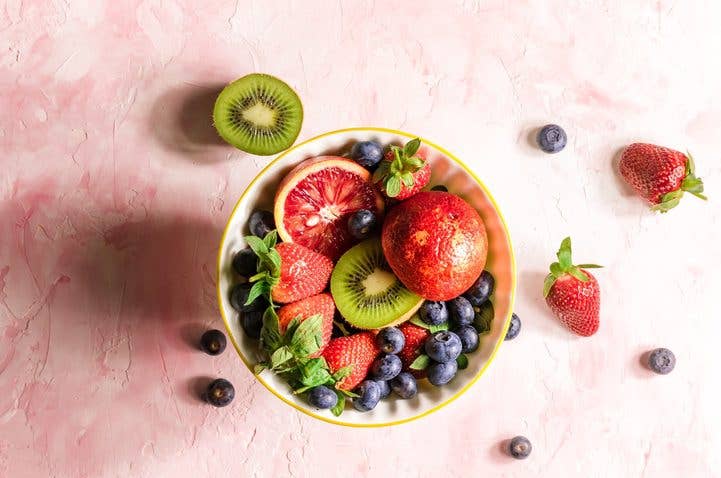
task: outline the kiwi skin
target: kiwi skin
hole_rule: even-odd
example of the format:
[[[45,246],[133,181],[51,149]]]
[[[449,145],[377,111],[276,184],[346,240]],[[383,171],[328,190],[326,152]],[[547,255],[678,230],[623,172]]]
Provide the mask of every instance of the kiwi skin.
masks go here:
[[[405,288],[395,276],[385,261],[379,239],[371,238],[358,244],[347,251],[338,261],[331,276],[330,289],[339,312],[349,324],[360,329],[376,329],[399,324],[411,318],[423,303],[423,299]],[[371,296],[368,295],[363,283],[372,273],[377,286],[387,285]],[[380,308],[373,309],[372,304],[380,299]],[[370,305],[360,303],[363,301],[370,302]],[[383,273],[373,272],[381,269]]]
[[[303,122],[303,106],[297,94],[288,84],[273,76],[259,73],[253,73],[238,79],[226,86],[217,97],[213,113],[213,123],[219,135],[228,143],[243,151],[258,155],[272,155],[289,148],[298,137]],[[272,112],[272,116],[264,118],[272,124],[256,124],[245,114],[258,105],[262,113]]]

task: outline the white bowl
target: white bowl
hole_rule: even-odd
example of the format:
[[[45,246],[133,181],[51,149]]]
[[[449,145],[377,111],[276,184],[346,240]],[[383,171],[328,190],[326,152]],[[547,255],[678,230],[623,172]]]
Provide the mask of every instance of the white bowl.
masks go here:
[[[488,260],[485,268],[497,279],[492,299],[495,315],[490,333],[482,336],[479,349],[468,356],[470,365],[444,387],[434,387],[425,380],[419,381],[419,393],[409,400],[395,399],[392,394],[371,412],[360,413],[348,405],[342,416],[336,417],[328,411],[318,410],[307,404],[302,396],[293,395],[288,385],[268,369],[255,377],[273,394],[292,407],[315,418],[335,424],[360,427],[375,427],[399,424],[424,416],[446,405],[462,394],[477,381],[492,361],[506,334],[512,312],[516,281],[515,265],[512,247],[504,220],[488,189],[465,164],[441,147],[421,138],[422,142],[429,150],[428,159],[432,168],[431,185],[444,184],[450,192],[461,196],[479,212],[486,226],[489,244]],[[258,208],[273,210],[272,203],[277,185],[287,172],[303,160],[320,155],[347,153],[354,142],[373,139],[383,144],[403,144],[415,135],[388,129],[364,127],[340,130],[327,133],[298,144],[277,157],[256,176],[241,196],[232,212],[221,239],[218,261],[217,290],[221,314],[232,342],[245,365],[253,374],[253,365],[263,359],[256,342],[243,333],[237,312],[230,306],[228,294],[235,280],[231,265],[234,254],[247,246],[242,237],[248,233],[246,224],[251,213]]]

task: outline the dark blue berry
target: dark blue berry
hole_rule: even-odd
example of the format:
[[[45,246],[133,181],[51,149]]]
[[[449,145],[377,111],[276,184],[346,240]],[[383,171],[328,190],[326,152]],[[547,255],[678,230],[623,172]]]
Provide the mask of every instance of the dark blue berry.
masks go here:
[[[431,188],[431,191],[435,191],[448,192],[448,190],[446,186],[442,185],[436,185]]]
[[[540,148],[547,153],[557,153],[564,149],[568,140],[565,132],[559,125],[550,124],[541,128],[537,137],[537,141]]]
[[[415,378],[408,372],[403,372],[390,381],[390,386],[393,392],[399,397],[403,399],[409,399],[416,395],[417,391],[417,383]]]
[[[236,253],[232,262],[232,266],[238,274],[247,278],[255,274],[257,267],[257,257],[253,251],[249,248],[245,248]]]
[[[451,300],[447,304],[450,314],[451,319],[458,325],[468,325],[473,322],[475,314],[473,307],[469,300],[461,296]]]
[[[204,333],[201,338],[201,349],[209,355],[218,355],[225,350],[227,343],[225,334],[219,330],[215,329],[211,329]]]
[[[432,385],[439,386],[444,385],[453,379],[458,369],[457,362],[454,360],[449,362],[443,363],[434,362],[426,368],[427,378]]]
[[[517,337],[520,332],[521,328],[521,321],[519,317],[513,312],[511,320],[506,336],[504,340],[511,340]]]
[[[419,316],[424,322],[430,325],[438,325],[447,321],[449,314],[445,302],[429,301],[425,301],[419,310]]]
[[[456,329],[454,329],[454,333],[458,336],[461,342],[462,347],[461,349],[462,353],[471,353],[477,350],[479,345],[479,338],[478,334],[476,330],[473,326],[467,325]]]
[[[486,301],[480,306],[474,308],[475,315],[473,325],[476,329],[478,333],[482,335],[490,332],[495,314],[493,305],[491,301]]]
[[[243,284],[238,284],[231,289],[230,298],[230,304],[237,312],[250,312],[264,309],[268,302],[262,297],[258,297],[250,304],[246,304],[252,284],[248,283],[241,283]]]
[[[455,361],[461,352],[462,344],[459,336],[452,332],[448,331],[439,331],[429,337],[425,343],[425,350],[427,355],[433,360],[437,362],[446,362]]]
[[[388,327],[380,331],[376,337],[376,342],[381,351],[390,354],[396,354],[400,352],[405,345],[405,337],[402,331],[395,327]]]
[[[249,219],[249,230],[252,235],[262,238],[270,232],[275,229],[275,223],[273,213],[263,210],[259,210],[252,213]]]
[[[245,333],[251,338],[255,339],[259,339],[263,323],[263,311],[251,311],[249,312],[241,313],[241,325]]]
[[[337,404],[338,398],[336,393],[328,387],[321,385],[311,389],[308,395],[308,402],[317,409],[328,409],[332,408]]]
[[[523,459],[527,458],[530,454],[532,450],[532,446],[530,441],[526,437],[522,436],[516,436],[510,441],[509,446],[509,454],[514,458],[519,459]]]
[[[668,374],[674,369],[676,362],[676,358],[672,351],[666,348],[657,348],[650,353],[648,363],[651,370],[658,374]]]
[[[376,382],[372,380],[364,380],[355,392],[360,396],[353,399],[353,405],[355,409],[362,412],[366,412],[372,410],[379,403],[381,396],[380,388]]]
[[[373,363],[371,367],[372,376],[376,380],[382,380],[384,381],[392,379],[400,373],[402,368],[402,363],[400,359],[397,355],[389,354],[384,354],[377,358]]]
[[[390,395],[391,389],[389,383],[390,382],[384,381],[376,380],[376,382],[380,390],[380,399],[384,399]]]
[[[372,141],[364,141],[355,143],[351,149],[351,158],[361,165],[366,168],[373,168],[380,162],[383,157],[383,147],[378,142]]]
[[[234,399],[235,393],[233,385],[228,381],[224,379],[217,379],[209,384],[205,397],[206,401],[212,405],[218,407],[223,407],[228,405]]]
[[[365,209],[361,209],[350,215],[348,222],[349,233],[355,238],[360,240],[368,238],[375,228],[377,221],[376,216],[372,211]]]
[[[480,306],[487,301],[493,291],[495,283],[495,278],[487,271],[485,269],[473,284],[463,295],[474,306]]]

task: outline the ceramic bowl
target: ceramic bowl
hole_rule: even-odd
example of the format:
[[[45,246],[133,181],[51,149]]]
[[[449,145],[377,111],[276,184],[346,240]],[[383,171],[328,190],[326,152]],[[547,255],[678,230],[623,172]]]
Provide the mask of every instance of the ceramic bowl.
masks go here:
[[[318,419],[340,425],[363,427],[375,427],[399,424],[424,416],[448,404],[468,390],[482,375],[492,361],[505,337],[513,307],[516,279],[513,251],[506,225],[501,213],[490,192],[480,179],[463,162],[441,147],[421,138],[429,153],[427,158],[433,167],[430,185],[443,184],[451,192],[463,198],[479,212],[486,226],[489,244],[487,268],[497,280],[492,298],[495,316],[489,333],[481,336],[479,350],[469,355],[469,366],[443,387],[434,387],[425,380],[419,381],[419,393],[411,400],[400,400],[392,396],[382,401],[372,412],[360,413],[348,404],[343,414],[336,418],[327,410],[318,410],[307,404],[302,396],[293,395],[288,385],[276,375],[267,370],[255,376],[271,393],[295,409]],[[356,141],[376,140],[383,144],[403,144],[416,135],[394,130],[366,127],[340,130],[326,133],[296,145],[273,160],[254,178],[240,197],[225,228],[221,241],[218,259],[217,288],[220,311],[231,340],[241,359],[253,374],[253,365],[262,359],[257,342],[243,334],[238,314],[229,303],[228,293],[236,280],[231,265],[234,254],[247,246],[242,237],[248,234],[247,223],[250,215],[256,208],[273,210],[272,203],[277,185],[288,171],[303,160],[316,156],[329,154],[344,155]]]

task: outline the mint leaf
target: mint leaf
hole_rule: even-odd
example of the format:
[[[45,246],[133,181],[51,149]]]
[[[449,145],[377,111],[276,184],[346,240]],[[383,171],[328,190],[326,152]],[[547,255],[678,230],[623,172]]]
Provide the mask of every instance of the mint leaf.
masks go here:
[[[294,358],[294,356],[287,346],[283,346],[274,351],[271,356],[271,365],[272,369],[276,370],[281,369],[281,366],[285,364]]]
[[[476,329],[479,335],[484,335],[490,332],[494,316],[494,309],[493,304],[489,301],[488,301],[479,307],[474,307],[475,315],[473,325]]]
[[[400,193],[401,189],[401,182],[398,176],[393,175],[387,178],[385,185],[386,193],[389,197],[396,197]]]
[[[466,355],[462,354],[457,357],[456,361],[458,366],[458,369],[463,370],[467,368],[468,366],[468,359]]]
[[[306,357],[318,351],[322,343],[322,317],[319,313],[303,320],[295,331],[290,340],[290,348],[294,354],[300,357]]]
[[[345,390],[337,390],[337,392],[339,392],[346,396],[347,397],[354,398],[359,397],[359,395],[353,392]]]
[[[313,387],[325,384],[332,381],[331,376],[328,370],[325,360],[321,357],[308,360],[299,367],[300,381],[305,387]]]
[[[426,354],[421,354],[410,364],[409,368],[415,370],[423,370],[428,367],[430,363],[430,359]]]
[[[270,250],[276,245],[277,241],[277,230],[273,230],[267,234],[266,235],[263,239],[263,242],[268,250]]]
[[[253,372],[257,375],[261,373],[267,368],[267,364],[262,362],[261,363],[255,364],[253,368]]]
[[[343,367],[338,370],[334,373],[333,372],[332,378],[337,382],[339,382],[352,373],[353,367],[355,366],[351,365],[350,365]]]
[[[266,244],[265,244],[263,240],[255,236],[245,236],[244,239],[248,245],[253,251],[256,255],[260,257],[268,253],[268,248]]]
[[[265,294],[269,294],[270,290],[270,285],[266,282],[261,280],[254,283],[249,292],[248,297],[244,305],[250,305],[260,296]]]
[[[296,315],[288,324],[284,335],[285,343],[289,343],[290,338],[292,338],[301,322],[301,317]]]
[[[345,403],[346,399],[345,395],[339,391],[336,391],[336,392],[338,399],[337,403],[331,410],[332,414],[337,417],[341,415],[345,407]]]
[[[426,323],[416,314],[414,315],[413,315],[409,321],[413,324],[423,328],[427,330],[430,330],[430,325]]]
[[[278,316],[272,306],[270,306],[265,310],[263,317],[263,323],[260,338],[262,348],[271,354],[280,347],[282,346],[282,337],[279,328]]]
[[[276,249],[270,249],[268,253],[265,257],[265,262],[269,271],[273,277],[277,277],[280,275],[281,263],[281,258],[279,254]]]
[[[448,322],[443,322],[443,323],[436,325],[430,325],[428,326],[428,330],[432,333],[436,333],[436,332],[449,330],[449,326]]]
[[[407,142],[404,147],[403,151],[406,157],[410,157],[414,155],[418,150],[420,148],[421,142],[419,138],[415,138]]]
[[[401,177],[402,181],[405,186],[410,188],[414,185],[415,181],[412,173],[407,171],[401,175]]]

